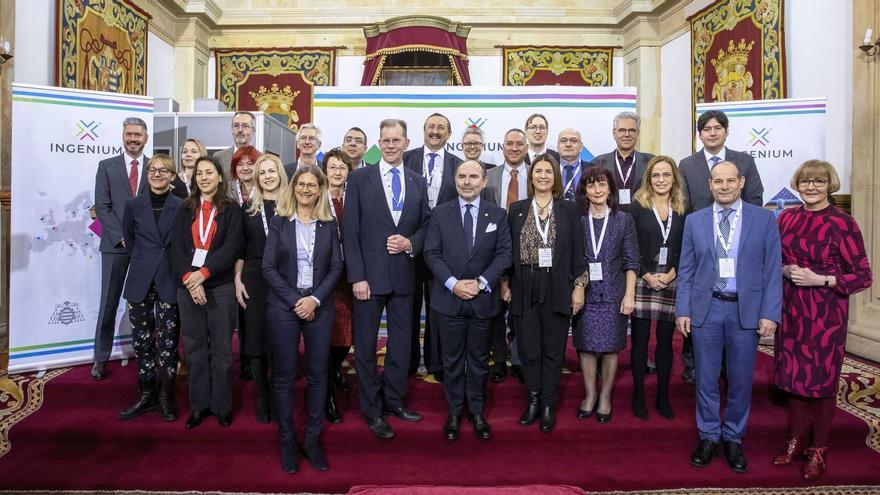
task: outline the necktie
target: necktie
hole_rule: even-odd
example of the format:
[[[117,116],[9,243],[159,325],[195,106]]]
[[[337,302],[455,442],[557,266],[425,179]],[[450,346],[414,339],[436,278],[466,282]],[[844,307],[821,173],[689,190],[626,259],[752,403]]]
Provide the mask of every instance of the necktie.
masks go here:
[[[717,165],[721,160],[721,158],[717,156],[714,156],[710,158],[711,166],[710,164],[710,169]]]
[[[511,204],[519,199],[518,170],[514,168],[511,168],[510,173],[510,180],[508,186],[506,202],[506,209],[509,210]]]
[[[568,185],[571,180],[572,177],[574,172],[574,165],[568,164],[569,165],[565,165],[564,169],[565,173],[564,180],[564,185]]]
[[[436,153],[429,153],[428,156],[430,157],[428,165],[428,175],[429,181],[430,183],[430,179],[433,175],[434,170],[435,166],[435,161],[436,159],[439,155]]]
[[[402,211],[402,203],[401,199],[402,187],[400,176],[400,171],[396,167],[391,169],[392,177],[392,211]]]
[[[716,274],[713,290],[721,292],[727,286],[727,279],[720,276],[720,259],[727,256],[727,252],[722,245],[720,241],[716,240],[716,258],[715,262]],[[721,219],[719,223],[719,230],[722,238],[726,240],[730,233],[730,223],[729,216],[733,211],[730,207],[722,210],[721,215]]]
[[[466,204],[463,222],[463,226],[465,235],[466,245],[468,250],[468,254],[470,254],[472,250],[474,242],[474,223],[471,211],[474,205],[470,204]]]
[[[137,196],[138,178],[138,172],[137,168],[138,164],[138,160],[131,160],[131,165],[129,174],[129,178],[130,188],[132,196]]]

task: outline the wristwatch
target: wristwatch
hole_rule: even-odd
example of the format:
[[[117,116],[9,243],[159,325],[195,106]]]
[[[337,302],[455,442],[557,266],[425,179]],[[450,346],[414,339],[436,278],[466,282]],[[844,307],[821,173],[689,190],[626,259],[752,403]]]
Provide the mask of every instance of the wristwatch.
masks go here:
[[[482,279],[478,279],[478,287],[480,291],[485,291],[487,286],[486,284]]]

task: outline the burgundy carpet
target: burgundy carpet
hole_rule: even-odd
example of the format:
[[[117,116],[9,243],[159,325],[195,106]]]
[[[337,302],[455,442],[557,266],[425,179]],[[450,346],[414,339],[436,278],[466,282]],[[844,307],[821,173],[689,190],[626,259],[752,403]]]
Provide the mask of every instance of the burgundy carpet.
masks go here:
[[[153,413],[123,423],[116,415],[134,400],[135,367],[111,363],[109,378],[103,382],[92,382],[87,365],[78,367],[46,384],[43,408],[11,429],[12,450],[0,459],[0,489],[118,489],[271,492],[347,492],[352,486],[442,486],[569,485],[592,491],[709,487],[805,487],[799,467],[775,468],[768,462],[785,433],[785,410],[772,404],[769,386],[773,359],[759,352],[749,432],[744,447],[750,463],[748,474],[732,474],[721,457],[705,470],[689,466],[689,455],[698,440],[694,424],[694,388],[681,382],[678,356],[672,382],[672,401],[677,415],[674,421],[663,420],[652,407],[649,422],[635,419],[629,409],[631,385],[627,352],[621,354],[612,421],[604,426],[593,419],[578,422],[574,415],[583,395],[580,373],[564,374],[557,430],[545,435],[536,425],[523,429],[516,423],[524,402],[523,387],[511,378],[489,388],[486,413],[495,437],[489,442],[478,442],[466,421],[459,441],[447,442],[440,433],[447,412],[441,386],[413,378],[410,383],[411,406],[425,415],[423,422],[412,424],[389,419],[398,437],[388,442],[373,438],[350,400],[341,399],[346,421],[340,425],[326,424],[323,437],[331,465],[330,472],[317,472],[304,463],[297,475],[289,476],[279,468],[275,426],[260,424],[253,419],[253,382],[237,382],[234,424],[222,429],[212,417],[192,432],[183,428],[187,412],[185,382],[179,389],[182,418],[169,424]],[[875,413],[871,432],[865,421],[839,409],[835,424],[824,485],[880,485],[880,453],[865,446],[870,433],[876,445],[879,423]],[[652,405],[656,379],[648,377],[648,401]],[[576,371],[574,351],[570,350],[566,369]],[[297,384],[297,396],[302,398],[303,382]],[[302,425],[302,408],[295,419]]]

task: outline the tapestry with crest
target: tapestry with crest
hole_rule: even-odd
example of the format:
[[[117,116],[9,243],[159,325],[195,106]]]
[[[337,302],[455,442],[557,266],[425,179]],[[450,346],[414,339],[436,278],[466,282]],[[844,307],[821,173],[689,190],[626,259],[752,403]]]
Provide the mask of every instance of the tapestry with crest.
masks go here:
[[[133,1],[121,0],[57,0],[57,20],[55,68],[56,85],[61,87],[105,91],[119,93],[142,95],[146,94],[147,69],[147,41],[149,14],[137,7]]]
[[[557,85],[603,87],[612,85],[612,66],[613,48],[603,47],[559,46],[503,46],[503,86],[514,86]]]
[[[687,19],[691,22],[691,55],[692,95],[693,103],[778,99],[786,98],[786,77],[784,31],[784,0],[718,0]]]
[[[230,110],[261,111],[272,115],[296,132],[301,124],[311,122],[313,105],[313,86],[331,86],[335,84],[335,48],[254,48],[250,49],[216,49],[216,83],[218,99]]]

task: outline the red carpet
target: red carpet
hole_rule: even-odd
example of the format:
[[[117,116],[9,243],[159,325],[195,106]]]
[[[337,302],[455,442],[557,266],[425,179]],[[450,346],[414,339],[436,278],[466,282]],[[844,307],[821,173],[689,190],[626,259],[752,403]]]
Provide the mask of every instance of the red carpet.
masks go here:
[[[221,428],[213,418],[191,432],[183,428],[187,408],[176,423],[164,423],[155,413],[125,423],[116,415],[134,399],[134,366],[122,367],[114,361],[106,382],[92,382],[88,366],[79,366],[46,384],[43,407],[10,430],[11,451],[0,459],[0,486],[4,489],[65,489],[220,490],[228,492],[347,492],[352,486],[458,485],[462,486],[559,485],[577,486],[588,491],[661,489],[695,487],[793,487],[809,485],[799,477],[799,467],[775,468],[768,462],[785,433],[785,410],[771,404],[768,383],[771,378],[772,358],[759,353],[750,426],[744,447],[750,461],[748,474],[733,474],[721,458],[705,469],[692,468],[687,461],[697,439],[694,423],[694,389],[680,381],[680,368],[673,373],[672,399],[677,415],[674,421],[663,420],[654,410],[648,423],[634,418],[629,410],[631,382],[626,351],[617,378],[613,420],[605,426],[593,420],[577,421],[574,413],[583,395],[580,373],[564,375],[558,426],[552,434],[542,434],[536,426],[521,429],[516,422],[524,402],[523,388],[512,379],[490,387],[486,413],[495,435],[491,443],[478,442],[466,421],[459,441],[445,442],[440,431],[447,412],[441,386],[413,378],[410,384],[411,406],[426,416],[422,423],[408,424],[391,418],[397,437],[391,441],[375,440],[348,399],[341,400],[346,422],[340,425],[326,424],[324,438],[332,470],[321,474],[304,463],[299,474],[288,476],[279,469],[274,425],[263,425],[253,420],[252,381],[236,385],[236,418],[231,428]],[[879,413],[859,413],[875,425],[871,432],[865,421],[839,409],[837,413],[824,485],[880,485],[880,454],[866,446],[866,440],[878,446]],[[852,393],[876,409],[877,376],[872,383],[860,383]],[[653,403],[655,379],[648,377],[649,403]],[[570,351],[566,369],[576,370],[574,351]],[[179,396],[185,406],[186,389],[182,385]],[[302,397],[302,380],[296,389]],[[302,412],[295,419],[301,426]]]

